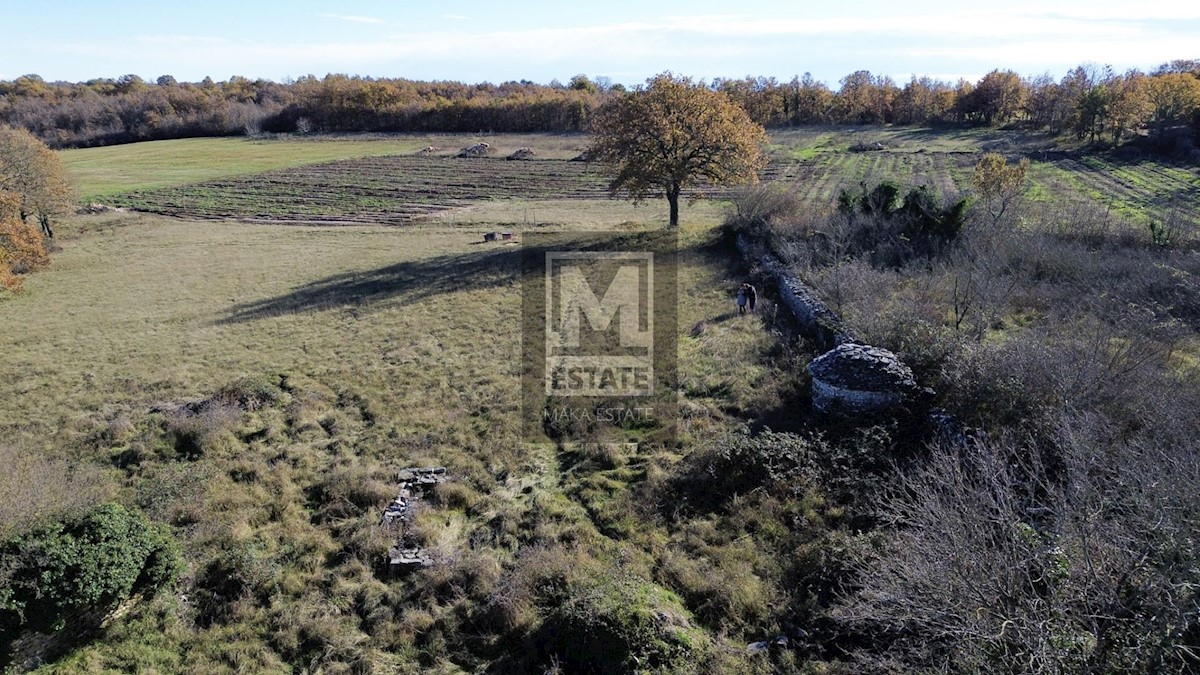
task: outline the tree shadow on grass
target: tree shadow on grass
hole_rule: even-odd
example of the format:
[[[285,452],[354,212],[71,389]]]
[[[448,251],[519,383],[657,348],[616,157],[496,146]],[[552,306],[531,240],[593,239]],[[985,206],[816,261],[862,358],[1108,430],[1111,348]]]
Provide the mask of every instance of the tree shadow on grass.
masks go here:
[[[481,291],[506,285],[519,279],[523,256],[530,252],[529,247],[504,246],[487,251],[445,255],[401,262],[372,270],[334,275],[300,286],[289,292],[278,296],[236,305],[217,323],[224,324],[244,323],[276,316],[309,313],[339,308],[371,305],[386,302],[404,304],[456,291]]]
[[[637,250],[638,239],[655,233],[634,233],[615,236],[611,234],[563,233],[559,239],[554,236],[539,237],[540,244],[492,245],[485,250],[445,255],[401,262],[373,270],[335,275],[306,284],[280,296],[235,305],[218,324],[244,323],[276,316],[308,313],[340,308],[368,306],[380,303],[406,304],[431,297],[459,291],[482,291],[508,285],[520,280],[524,263],[541,260],[541,253],[560,250],[602,251],[607,250]]]

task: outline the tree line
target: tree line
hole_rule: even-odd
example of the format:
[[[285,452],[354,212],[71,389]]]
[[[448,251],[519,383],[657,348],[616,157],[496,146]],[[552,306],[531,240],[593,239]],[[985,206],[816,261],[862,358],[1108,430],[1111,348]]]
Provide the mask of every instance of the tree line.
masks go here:
[[[330,74],[284,82],[236,77],[223,81],[179,82],[167,74],[150,83],[133,74],[78,83],[48,82],[33,74],[0,83],[0,123],[26,128],[52,147],[63,148],[185,137],[292,132],[572,132],[584,130],[599,106],[624,87],[601,77],[576,76],[566,83],[537,84],[529,81],[473,84]],[[993,70],[975,82],[914,76],[903,85],[886,76],[859,70],[842,78],[835,89],[807,74],[784,81],[764,76],[714,80],[707,86],[727,95],[746,110],[752,120],[766,127],[831,124],[950,126],[1019,124],[1056,133],[1071,133],[1093,142],[1119,143],[1143,129],[1162,139],[1175,130],[1200,131],[1200,61],[1174,60],[1146,73],[1136,69],[1120,73],[1107,66],[1080,65],[1058,80],[1047,74],[1027,78],[1011,70]]]
[[[1047,74],[1025,78],[1011,70],[992,70],[975,83],[965,80],[953,82],[915,76],[901,86],[890,77],[859,70],[843,78],[836,92],[807,74],[784,84],[768,77],[717,81],[714,86],[742,104],[756,121],[768,127],[815,124],[889,124],[931,126],[954,125],[1003,125],[1016,122],[1055,133],[1073,132],[1081,139],[1119,143],[1131,132],[1147,129],[1164,136],[1167,130],[1187,125],[1200,129],[1200,60],[1181,60],[1163,64],[1147,75],[1136,68],[1119,74],[1110,67],[1079,65],[1058,81]]]
[[[135,75],[77,83],[47,82],[34,74],[0,82],[0,123],[27,129],[53,148],[80,147],[173,138],[300,132],[578,132],[605,93],[587,78],[578,78],[570,85],[509,82],[500,85],[370,78],[332,74],[322,78],[310,76],[283,83],[234,77],[226,81],[179,82],[169,75],[150,83]]]
[[[53,223],[60,216],[73,210],[76,200],[66,169],[57,155],[27,130],[0,126],[0,299],[7,293],[20,293],[24,284],[21,276],[49,264],[49,256],[45,244],[53,235]]]

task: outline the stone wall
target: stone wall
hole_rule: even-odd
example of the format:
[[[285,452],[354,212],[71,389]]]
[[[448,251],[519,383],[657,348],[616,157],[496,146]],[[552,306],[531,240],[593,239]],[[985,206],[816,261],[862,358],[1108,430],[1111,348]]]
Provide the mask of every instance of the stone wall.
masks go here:
[[[839,405],[843,413],[867,413],[896,407],[903,402],[903,396],[892,392],[876,392],[838,387],[815,378],[812,383],[813,403],[815,409],[824,412],[834,412]]]
[[[795,319],[799,325],[803,336],[823,349],[831,349],[840,344],[859,341],[843,324],[839,316],[825,305],[816,292],[788,270],[784,264],[769,253],[758,251],[759,247],[743,233],[738,233],[736,240],[737,248],[747,261],[757,265],[773,282],[777,289],[779,302]]]
[[[766,250],[766,246],[743,233],[737,233],[735,245],[748,264],[755,265],[771,280],[777,290],[779,303],[795,318],[802,336],[824,350],[821,357],[846,343],[865,344],[844,324],[840,317],[823,302],[815,291],[787,269],[786,265]],[[823,411],[831,407],[827,403],[835,400],[844,401],[843,412],[866,414],[891,408],[906,401],[925,407],[935,394],[928,388],[913,387],[915,396],[898,396],[895,392],[852,389],[813,378],[814,408]],[[928,407],[925,414],[936,435],[958,446],[967,447],[984,438],[983,432],[965,426],[943,409]]]

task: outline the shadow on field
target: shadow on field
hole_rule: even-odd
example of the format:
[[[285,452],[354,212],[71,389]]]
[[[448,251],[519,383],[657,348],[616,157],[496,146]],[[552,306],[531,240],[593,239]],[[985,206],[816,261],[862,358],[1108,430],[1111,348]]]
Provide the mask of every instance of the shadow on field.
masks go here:
[[[614,237],[611,233],[555,233],[543,235],[544,244],[503,245],[487,251],[453,254],[402,262],[374,270],[334,275],[299,287],[285,294],[267,299],[235,305],[218,324],[242,323],[280,315],[297,314],[346,307],[364,306],[386,301],[404,304],[456,291],[480,291],[507,285],[519,280],[523,266],[528,260],[539,260],[544,252],[562,250],[602,251],[607,250],[639,250],[638,242],[658,235],[654,232],[633,232]]]
[[[280,296],[236,305],[218,323],[223,324],[242,323],[280,315],[307,313],[349,306],[360,306],[389,301],[403,304],[455,291],[483,290],[505,285],[518,279],[522,264],[522,256],[530,251],[529,247],[506,246],[489,252],[444,255],[431,258],[402,262],[374,270],[335,275],[306,284]]]

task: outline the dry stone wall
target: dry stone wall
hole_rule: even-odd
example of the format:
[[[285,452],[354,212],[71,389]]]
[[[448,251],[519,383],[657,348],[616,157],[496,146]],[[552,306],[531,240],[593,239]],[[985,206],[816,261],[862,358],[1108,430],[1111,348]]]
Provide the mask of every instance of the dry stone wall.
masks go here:
[[[907,404],[927,405],[936,393],[918,385],[910,368],[889,350],[864,344],[820,298],[817,293],[756,241],[743,232],[736,236],[736,246],[746,261],[758,267],[775,285],[781,305],[795,318],[802,336],[826,351],[810,363],[807,369],[812,377],[813,406],[817,411],[863,416],[892,410]],[[928,421],[937,434],[955,444],[967,446],[982,438],[982,433],[964,426],[946,411],[938,408],[927,408]]]

